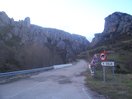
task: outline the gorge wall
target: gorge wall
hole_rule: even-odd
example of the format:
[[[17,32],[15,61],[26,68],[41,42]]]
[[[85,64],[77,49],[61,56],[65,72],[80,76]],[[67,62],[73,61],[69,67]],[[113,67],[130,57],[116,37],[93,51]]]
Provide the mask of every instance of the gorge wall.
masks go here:
[[[95,34],[95,36],[92,41],[91,45],[94,46],[98,46],[103,43],[109,43],[107,44],[112,43],[119,42],[120,40],[131,39],[132,37],[132,16],[128,14],[120,12],[115,12],[105,18],[105,22],[104,31],[101,33],[99,33]]]
[[[25,20],[14,21],[13,18],[9,18],[5,12],[0,12],[0,60],[0,71],[4,72],[5,71],[10,71],[24,69],[36,68],[40,67],[49,66],[56,64],[60,64],[72,61],[76,58],[76,55],[83,51],[87,50],[88,44],[89,46],[89,41],[84,37],[79,35],[73,34],[71,34],[62,30],[55,29],[51,28],[44,28],[36,25],[30,24],[30,19],[29,17],[25,18]]]

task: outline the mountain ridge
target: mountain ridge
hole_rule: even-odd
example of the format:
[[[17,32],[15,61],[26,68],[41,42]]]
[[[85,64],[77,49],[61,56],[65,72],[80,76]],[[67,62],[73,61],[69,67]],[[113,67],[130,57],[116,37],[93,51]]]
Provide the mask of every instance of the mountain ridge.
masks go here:
[[[0,48],[5,54],[0,53],[0,56],[2,56],[2,60],[4,60],[0,63],[0,67],[1,71],[16,70],[23,69],[27,69],[41,67],[70,62],[76,58],[76,55],[83,51],[85,51],[89,45],[90,44],[88,40],[83,36],[75,34],[71,34],[62,30],[60,30],[52,28],[46,28],[36,25],[30,23],[30,19],[31,18],[27,17],[23,20],[16,21],[15,22],[13,18],[9,18],[5,12],[0,12]]]

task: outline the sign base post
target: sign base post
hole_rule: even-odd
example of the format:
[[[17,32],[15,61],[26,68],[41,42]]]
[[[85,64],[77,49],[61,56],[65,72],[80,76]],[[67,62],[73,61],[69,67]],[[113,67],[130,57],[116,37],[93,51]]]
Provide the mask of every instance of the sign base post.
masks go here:
[[[103,81],[106,82],[106,71],[104,65],[103,68]]]
[[[103,81],[106,82],[106,67],[112,67],[112,73],[113,79],[114,81],[114,76],[115,72],[114,74],[115,69],[114,65],[115,67],[115,63],[112,61],[113,62],[109,61],[104,61],[106,62],[101,62],[101,64],[103,68]]]

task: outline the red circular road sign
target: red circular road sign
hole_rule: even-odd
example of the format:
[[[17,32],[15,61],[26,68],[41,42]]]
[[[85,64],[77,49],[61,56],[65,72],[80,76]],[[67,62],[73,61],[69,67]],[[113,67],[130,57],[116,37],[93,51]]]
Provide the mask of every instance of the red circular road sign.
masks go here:
[[[100,57],[101,61],[105,61],[107,58],[105,50],[104,52],[102,52],[100,53]]]

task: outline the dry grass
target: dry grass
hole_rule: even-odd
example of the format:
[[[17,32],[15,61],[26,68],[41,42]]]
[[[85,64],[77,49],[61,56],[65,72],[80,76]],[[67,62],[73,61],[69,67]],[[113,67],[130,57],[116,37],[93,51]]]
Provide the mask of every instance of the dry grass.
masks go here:
[[[102,73],[101,70],[99,70],[96,72],[96,76],[94,78],[92,77],[91,76],[89,72],[87,72],[86,79],[86,85],[92,89],[93,90],[99,93],[100,94],[102,94],[111,99],[132,99],[132,74],[115,74],[114,79],[113,78],[111,73],[107,73],[106,82],[103,81]]]

